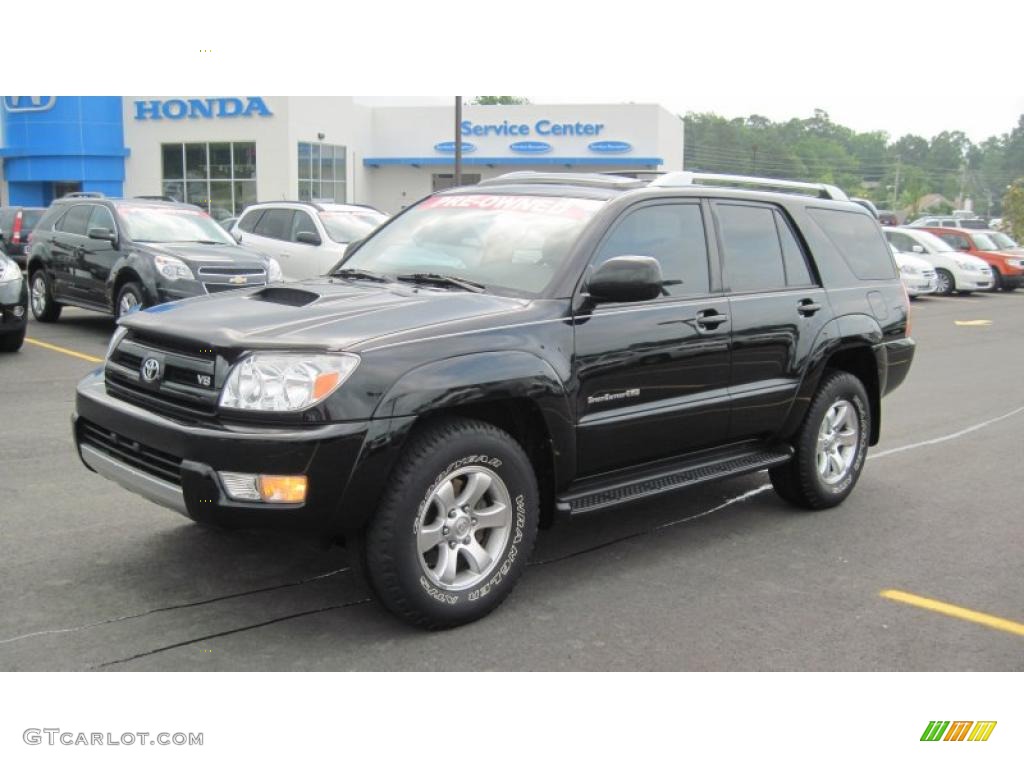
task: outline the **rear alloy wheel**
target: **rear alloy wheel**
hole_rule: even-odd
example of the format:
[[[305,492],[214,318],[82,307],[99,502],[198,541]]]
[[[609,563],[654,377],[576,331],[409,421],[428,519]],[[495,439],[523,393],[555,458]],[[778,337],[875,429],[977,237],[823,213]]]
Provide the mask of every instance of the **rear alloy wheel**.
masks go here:
[[[838,505],[847,497],[856,483],[865,462],[871,429],[871,416],[868,396],[862,381],[846,371],[832,371],[826,374],[809,408],[803,424],[794,441],[795,455],[789,463],[771,469],[769,473],[773,486],[780,496],[794,504],[809,509],[822,509]]]
[[[431,629],[452,627],[479,619],[497,607],[507,597],[525,567],[535,539],[539,514],[537,483],[529,458],[513,437],[489,423],[466,419],[453,419],[429,425],[414,435],[384,488],[380,504],[362,538],[363,564],[370,586],[387,608],[409,623]]]
[[[943,295],[951,295],[955,289],[955,283],[951,273],[942,268],[936,270],[936,279],[937,281],[936,294]]]
[[[51,283],[44,269],[39,269],[31,275],[30,292],[30,308],[35,319],[41,322],[55,322],[60,317],[62,306],[53,300]]]

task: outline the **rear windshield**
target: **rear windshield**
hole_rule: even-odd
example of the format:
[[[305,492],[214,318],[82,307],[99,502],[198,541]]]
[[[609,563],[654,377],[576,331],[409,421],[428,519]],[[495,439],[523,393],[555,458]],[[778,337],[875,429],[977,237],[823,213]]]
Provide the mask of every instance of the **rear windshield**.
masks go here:
[[[604,204],[600,201],[563,197],[481,194],[433,196],[389,222],[343,263],[343,268],[362,269],[392,275],[430,272],[472,280],[493,289],[531,297],[544,292],[560,268],[572,245],[594,213]]]
[[[868,280],[894,278],[896,274],[892,255],[875,221],[867,215],[845,211],[817,208],[808,208],[808,213],[824,232],[843,257],[854,274],[860,279]]]
[[[387,217],[371,211],[362,212],[340,211],[322,211],[318,215],[330,239],[339,243],[348,243],[363,238],[384,221]]]
[[[30,230],[35,229],[45,210],[46,209],[40,210],[24,210],[22,217],[22,228]]]

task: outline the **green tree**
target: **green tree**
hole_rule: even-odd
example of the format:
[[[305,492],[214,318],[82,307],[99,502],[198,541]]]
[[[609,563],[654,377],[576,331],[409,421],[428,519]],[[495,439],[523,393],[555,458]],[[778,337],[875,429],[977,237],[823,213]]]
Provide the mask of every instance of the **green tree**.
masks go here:
[[[1024,178],[1018,178],[1010,187],[1003,198],[1002,205],[1004,220],[1009,223],[1010,230],[1014,238],[1020,240],[1024,239]]]
[[[475,105],[521,105],[530,103],[529,99],[525,97],[515,96],[476,96],[472,99],[471,103]]]

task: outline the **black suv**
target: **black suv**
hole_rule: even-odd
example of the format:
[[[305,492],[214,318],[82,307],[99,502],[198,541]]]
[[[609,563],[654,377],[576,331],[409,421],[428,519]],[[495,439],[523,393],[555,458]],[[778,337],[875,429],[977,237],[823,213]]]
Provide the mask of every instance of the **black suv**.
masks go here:
[[[112,199],[93,193],[75,193],[52,203],[34,231],[28,263],[31,311],[36,319],[45,322],[57,321],[65,304],[111,313],[117,318],[136,309],[179,299],[248,286],[262,286],[281,277],[277,262],[241,247],[198,206],[139,199]]]
[[[0,209],[0,249],[10,257],[24,269],[26,263],[26,248],[29,238],[45,211],[45,208],[22,207],[6,207]]]
[[[404,211],[354,248],[330,275],[307,282],[245,290],[132,314],[120,322],[104,365],[79,384],[73,433],[83,462],[93,470],[200,523],[226,527],[277,526],[340,537],[355,547],[370,583],[384,605],[409,622],[436,629],[483,617],[504,599],[527,563],[539,525],[711,480],[767,469],[780,496],[805,509],[832,507],[849,495],[880,432],[880,398],[905,380],[915,345],[907,336],[909,304],[885,239],[872,215],[830,186],[676,173],[649,182],[622,176],[520,173],[433,195]]]

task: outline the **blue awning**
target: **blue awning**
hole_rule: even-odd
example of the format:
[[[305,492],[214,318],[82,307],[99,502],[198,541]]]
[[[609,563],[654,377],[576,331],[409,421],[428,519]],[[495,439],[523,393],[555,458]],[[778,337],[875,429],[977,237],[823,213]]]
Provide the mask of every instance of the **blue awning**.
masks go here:
[[[480,157],[465,155],[462,159],[463,166],[496,166],[500,165],[539,166],[575,166],[579,165],[594,166],[609,166],[639,168],[663,165],[664,159],[655,157],[610,157],[600,156],[578,157],[534,156],[489,157]],[[368,157],[363,159],[363,165],[369,167],[392,166],[442,166],[451,167],[454,163],[454,155],[444,156],[414,157]]]

